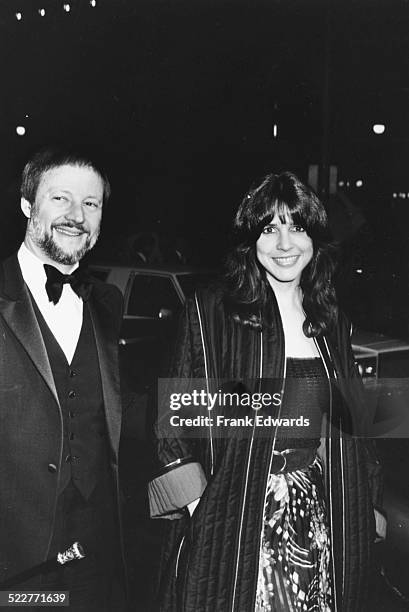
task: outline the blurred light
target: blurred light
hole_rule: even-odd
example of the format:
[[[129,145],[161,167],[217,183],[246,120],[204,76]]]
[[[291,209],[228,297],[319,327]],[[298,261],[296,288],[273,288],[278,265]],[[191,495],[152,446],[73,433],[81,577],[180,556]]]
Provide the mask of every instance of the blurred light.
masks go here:
[[[376,376],[376,360],[371,358],[372,359],[364,359],[361,361],[357,363],[359,372],[361,376],[365,379],[366,378],[375,378]]]
[[[383,124],[374,124],[372,130],[373,128],[373,132],[378,135],[383,134],[385,131],[385,125]]]
[[[96,7],[96,0],[90,0],[90,3],[91,7]]]
[[[24,126],[18,126],[17,125],[16,130],[17,135],[22,136],[24,136],[26,132]]]
[[[362,187],[363,185],[363,181],[359,179],[359,180],[356,181],[356,187]]]
[[[70,4],[66,3],[63,6],[64,11],[68,13],[71,9]]]
[[[393,198],[397,198],[398,196],[398,195],[395,191],[393,194]]]
[[[399,195],[401,197],[399,198],[406,199],[406,193],[401,192]]]
[[[44,8],[42,8],[38,10],[40,16],[43,17],[45,16],[46,12]]]
[[[21,12],[17,12],[16,14],[16,18],[18,21],[22,20],[22,14]]]
[[[279,125],[275,124],[273,126],[273,137],[276,138],[277,138],[278,134],[278,126]]]
[[[348,180],[346,183],[347,188],[348,187],[350,187],[350,183]]]
[[[343,182],[342,180],[338,182],[338,186],[343,187],[344,185],[344,180]]]
[[[362,274],[363,272],[363,270],[361,269],[356,269],[356,273],[358,274]]]

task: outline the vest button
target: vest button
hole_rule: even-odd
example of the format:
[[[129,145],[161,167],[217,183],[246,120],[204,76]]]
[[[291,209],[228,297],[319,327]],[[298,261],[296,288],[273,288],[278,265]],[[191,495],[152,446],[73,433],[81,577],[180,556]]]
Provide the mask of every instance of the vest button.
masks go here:
[[[69,416],[70,418],[74,418],[75,414],[73,411],[69,411]]]
[[[68,463],[72,462],[71,461],[71,455],[67,455],[65,458],[65,462]]]
[[[74,370],[70,370],[69,374],[70,378],[74,378],[72,377],[76,376],[76,372]]]
[[[72,399],[72,398],[76,397],[76,392],[74,390],[70,390],[68,394],[68,397]]]
[[[51,473],[56,473],[57,471],[57,466],[55,464],[51,463],[49,464],[48,465],[48,471]]]

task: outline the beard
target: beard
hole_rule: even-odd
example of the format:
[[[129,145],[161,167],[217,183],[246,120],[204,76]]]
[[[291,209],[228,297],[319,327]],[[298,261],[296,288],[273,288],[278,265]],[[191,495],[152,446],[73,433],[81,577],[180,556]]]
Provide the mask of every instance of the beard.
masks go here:
[[[71,250],[65,249],[57,243],[53,236],[53,225],[51,228],[51,232],[47,231],[39,221],[36,215],[32,215],[28,229],[28,233],[33,241],[49,259],[57,263],[64,265],[73,265],[80,261],[88,251],[92,249],[98,239],[99,233],[99,226],[96,232],[92,236],[88,233],[85,241],[80,248]],[[83,225],[69,222],[55,224],[61,227],[74,228],[84,232]]]

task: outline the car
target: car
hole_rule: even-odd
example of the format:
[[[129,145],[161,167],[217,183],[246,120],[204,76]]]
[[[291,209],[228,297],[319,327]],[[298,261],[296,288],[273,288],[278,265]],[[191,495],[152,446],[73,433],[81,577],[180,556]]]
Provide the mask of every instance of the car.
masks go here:
[[[150,266],[128,267],[116,265],[93,265],[89,266],[92,275],[108,283],[116,285],[121,291],[124,297],[124,321],[141,321],[140,331],[142,335],[149,335],[150,326],[145,324],[152,322],[156,324],[161,321],[178,316],[188,295],[192,294],[197,286],[203,284],[211,279],[212,273],[208,270],[199,270],[192,267],[182,266]],[[124,337],[123,342],[128,340]]]
[[[365,384],[384,378],[398,378],[409,377],[409,343],[405,341],[391,338],[379,333],[355,329],[352,334],[351,341],[354,354],[361,375]]]
[[[208,284],[213,276],[212,271],[186,266],[154,266],[144,265],[133,267],[114,265],[94,264],[89,266],[91,274],[101,280],[117,286],[124,296],[124,312],[120,338],[120,357],[122,374],[130,388],[140,390],[152,385],[168,355],[176,332],[178,319],[187,297],[192,294],[197,286]]]
[[[387,534],[385,543],[380,548],[380,556],[381,573],[390,589],[406,604],[409,602],[409,483],[407,476],[409,471],[409,343],[403,340],[394,339],[379,333],[357,330],[352,334],[352,346],[355,358],[364,383],[369,405],[374,407],[376,431],[376,445],[379,458],[383,467],[384,477],[383,507],[387,517]]]
[[[352,346],[356,362],[364,383],[369,410],[373,416],[372,425],[372,434],[380,438],[400,438],[409,436],[409,343],[403,340],[391,338],[379,333],[357,330],[352,337]]]

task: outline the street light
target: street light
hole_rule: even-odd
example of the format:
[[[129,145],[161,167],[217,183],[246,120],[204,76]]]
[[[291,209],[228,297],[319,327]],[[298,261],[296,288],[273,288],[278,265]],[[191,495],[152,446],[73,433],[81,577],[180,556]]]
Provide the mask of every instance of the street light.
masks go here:
[[[372,129],[375,134],[380,135],[384,133],[386,128],[384,124],[374,124]]]

